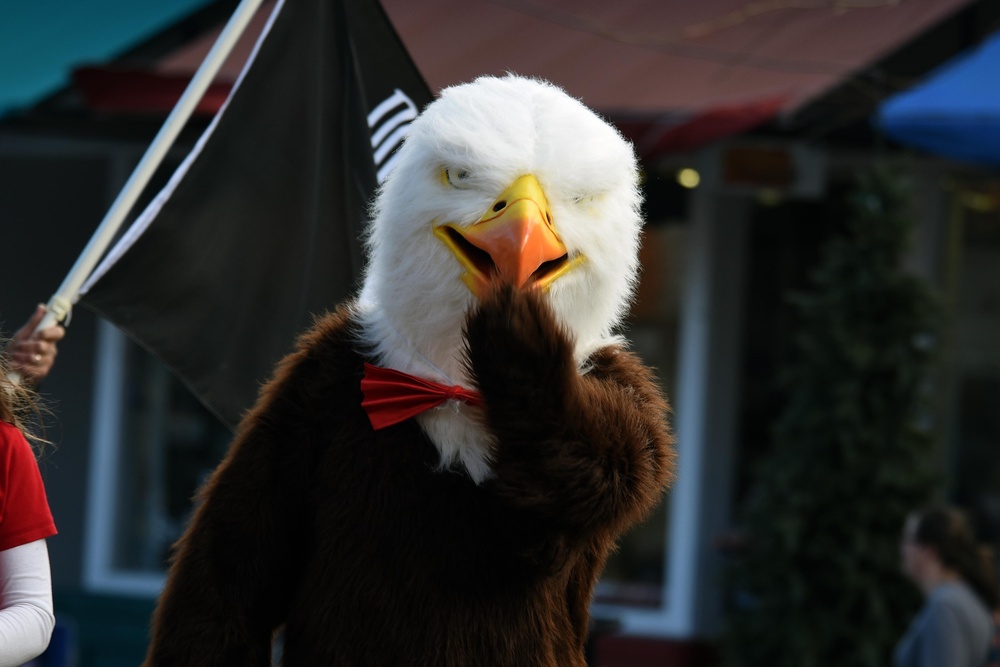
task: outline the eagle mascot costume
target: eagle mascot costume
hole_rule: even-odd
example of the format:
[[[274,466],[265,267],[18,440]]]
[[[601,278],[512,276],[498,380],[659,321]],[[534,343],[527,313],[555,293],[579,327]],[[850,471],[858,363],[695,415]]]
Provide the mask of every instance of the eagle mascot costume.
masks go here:
[[[283,662],[288,667],[583,667],[591,596],[606,559],[623,532],[653,509],[671,477],[674,457],[665,401],[650,371],[612,333],[627,310],[636,280],[641,219],[636,160],[630,144],[590,110],[549,83],[506,75],[448,88],[414,121],[393,171],[377,195],[367,240],[368,265],[358,298],[319,318],[282,362],[241,424],[229,453],[199,494],[201,502],[177,549],[153,622],[147,667],[265,667],[271,663],[272,635],[284,627]]]

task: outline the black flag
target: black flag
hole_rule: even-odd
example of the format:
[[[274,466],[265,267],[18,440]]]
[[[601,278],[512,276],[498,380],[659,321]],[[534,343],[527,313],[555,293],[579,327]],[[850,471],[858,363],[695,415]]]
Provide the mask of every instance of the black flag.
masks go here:
[[[132,226],[84,288],[81,303],[105,317],[165,363],[230,428],[255,401],[260,384],[270,376],[275,362],[292,349],[296,335],[309,326],[314,316],[344,300],[357,286],[362,260],[360,237],[371,197],[415,115],[432,97],[376,0],[279,0],[269,25],[227,103],[170,182]]]

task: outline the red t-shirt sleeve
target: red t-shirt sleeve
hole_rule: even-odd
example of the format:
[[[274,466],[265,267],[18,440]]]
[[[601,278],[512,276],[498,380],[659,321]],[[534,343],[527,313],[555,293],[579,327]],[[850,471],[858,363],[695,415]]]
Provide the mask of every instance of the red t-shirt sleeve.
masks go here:
[[[10,424],[0,421],[0,520],[0,551],[5,550],[52,536],[57,533],[48,504],[42,479],[32,449],[20,431]]]

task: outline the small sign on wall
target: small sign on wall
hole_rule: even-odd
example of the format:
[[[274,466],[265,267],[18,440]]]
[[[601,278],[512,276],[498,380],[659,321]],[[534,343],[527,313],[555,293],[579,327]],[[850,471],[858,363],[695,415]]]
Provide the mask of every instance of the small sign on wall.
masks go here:
[[[803,198],[819,198],[825,194],[826,155],[823,150],[798,143],[764,142],[742,142],[735,144],[720,145],[709,150],[714,154],[709,157],[718,167],[719,187],[725,191],[755,195],[771,191],[784,197]]]

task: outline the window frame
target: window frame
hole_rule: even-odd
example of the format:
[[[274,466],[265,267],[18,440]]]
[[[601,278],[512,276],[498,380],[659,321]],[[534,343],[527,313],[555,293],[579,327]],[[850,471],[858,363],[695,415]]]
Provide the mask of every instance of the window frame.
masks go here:
[[[156,598],[162,590],[167,573],[122,569],[115,566],[113,554],[118,516],[120,485],[120,467],[124,410],[127,337],[107,321],[99,319],[97,328],[91,436],[91,450],[86,507],[83,582],[87,591],[135,597]]]

